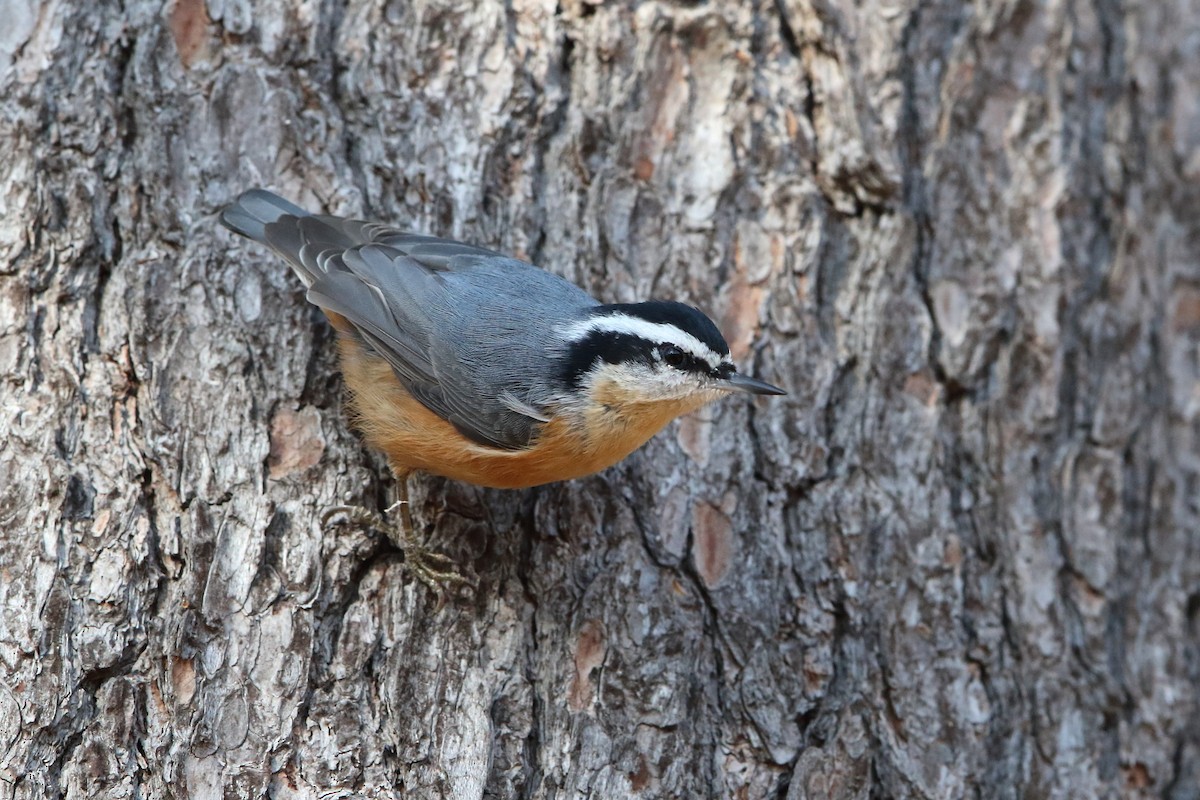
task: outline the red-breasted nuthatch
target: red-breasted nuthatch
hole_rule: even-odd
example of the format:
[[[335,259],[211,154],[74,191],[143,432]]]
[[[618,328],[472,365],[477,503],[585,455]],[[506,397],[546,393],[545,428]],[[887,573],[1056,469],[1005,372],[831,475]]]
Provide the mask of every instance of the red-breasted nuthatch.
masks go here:
[[[287,260],[307,288],[307,300],[321,308],[338,332],[341,362],[353,420],[370,445],[384,452],[398,478],[416,469],[484,486],[517,489],[595,473],[625,458],[673,419],[732,391],[779,396],[784,390],[736,372],[728,346],[715,324],[699,310],[676,301],[602,304],[571,283],[520,260],[469,244],[403,232],[381,224],[312,214],[271,193],[253,189],[222,211],[221,222],[232,231],[265,244]]]

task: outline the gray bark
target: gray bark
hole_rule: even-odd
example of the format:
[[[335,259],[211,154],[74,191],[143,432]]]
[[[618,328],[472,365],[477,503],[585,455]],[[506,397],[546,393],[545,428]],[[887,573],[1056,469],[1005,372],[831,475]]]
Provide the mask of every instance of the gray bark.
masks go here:
[[[1194,0],[866,0],[599,3],[174,0],[84,3],[2,0],[0,57],[0,797],[718,797],[723,798],[1200,797],[1200,5]],[[597,477],[523,492],[485,491],[430,477],[411,480],[416,517],[442,549],[480,577],[477,589],[440,607],[382,535],[319,526],[320,511],[343,500],[383,509],[396,491],[380,457],[365,452],[343,418],[332,333],[281,262],[217,228],[215,210],[241,190],[259,184],[314,208],[374,217],[524,255],[610,302],[669,296],[711,309],[742,364],[792,392],[780,400],[729,400],[675,424],[629,460]]]

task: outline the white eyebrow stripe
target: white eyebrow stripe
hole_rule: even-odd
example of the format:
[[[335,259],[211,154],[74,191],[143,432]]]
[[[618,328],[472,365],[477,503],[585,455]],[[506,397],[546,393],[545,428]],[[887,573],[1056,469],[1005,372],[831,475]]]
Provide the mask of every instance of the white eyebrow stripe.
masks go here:
[[[565,341],[576,342],[585,338],[588,334],[598,331],[633,335],[651,342],[664,342],[673,344],[701,359],[714,368],[719,367],[725,358],[692,335],[674,325],[651,322],[641,318],[619,313],[595,316],[560,329]]]

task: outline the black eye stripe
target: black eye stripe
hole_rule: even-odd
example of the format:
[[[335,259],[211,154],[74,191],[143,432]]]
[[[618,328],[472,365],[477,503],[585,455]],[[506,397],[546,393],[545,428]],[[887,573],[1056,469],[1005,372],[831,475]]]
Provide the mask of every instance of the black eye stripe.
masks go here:
[[[714,374],[714,370],[706,360],[684,350],[672,343],[659,343],[657,350],[662,361],[673,368],[686,372],[706,374]]]
[[[640,362],[650,366],[652,362],[652,344],[635,335],[608,331],[592,331],[582,339],[571,344],[562,363],[561,379],[566,385],[578,388],[582,383],[584,377],[596,363],[603,361],[611,364]]]

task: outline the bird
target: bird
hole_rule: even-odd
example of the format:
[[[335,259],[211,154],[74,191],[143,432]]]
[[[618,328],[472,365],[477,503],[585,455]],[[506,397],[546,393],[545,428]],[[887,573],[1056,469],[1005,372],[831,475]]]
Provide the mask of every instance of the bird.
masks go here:
[[[576,285],[527,262],[476,245],[409,232],[381,223],[311,213],[267,190],[250,189],[221,211],[219,221],[233,232],[265,245],[286,261],[305,287],[307,300],[322,310],[336,332],[350,419],[368,445],[385,454],[399,484],[417,470],[489,488],[516,489],[583,477],[623,460],[675,418],[728,394],[781,395],[786,391],[738,371],[718,326],[697,307],[671,300],[603,304]]]

